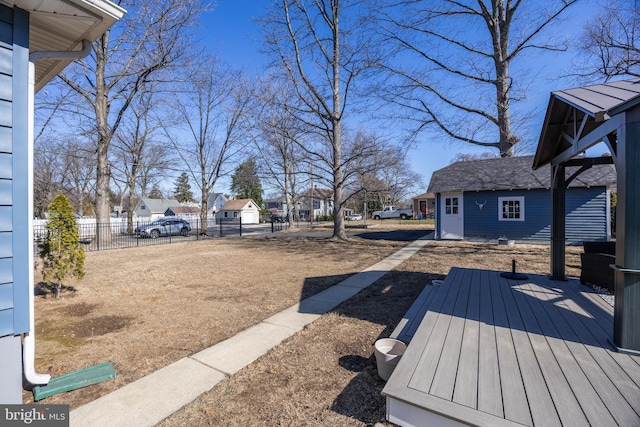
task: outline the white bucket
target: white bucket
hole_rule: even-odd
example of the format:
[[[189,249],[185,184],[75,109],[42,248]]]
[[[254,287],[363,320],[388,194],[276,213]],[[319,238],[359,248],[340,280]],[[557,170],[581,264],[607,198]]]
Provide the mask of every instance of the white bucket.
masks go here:
[[[406,344],[399,340],[391,338],[385,338],[376,341],[374,346],[377,365],[378,374],[384,381],[388,380],[400,359],[406,350]]]
[[[444,280],[440,280],[437,279],[433,280],[432,281],[432,285],[435,286],[441,286],[444,282]]]

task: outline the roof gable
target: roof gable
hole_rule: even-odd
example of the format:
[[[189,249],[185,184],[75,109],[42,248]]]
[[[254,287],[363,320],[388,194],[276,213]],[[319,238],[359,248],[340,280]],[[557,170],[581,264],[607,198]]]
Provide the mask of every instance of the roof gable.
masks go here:
[[[534,170],[532,168],[533,156],[523,156],[519,157],[512,157],[496,158],[457,162],[434,172],[429,185],[428,192],[441,193],[465,191],[482,191],[528,189],[543,189],[550,188],[551,178],[550,165]],[[608,186],[616,183],[616,173],[613,165],[595,165],[578,176],[571,182],[570,187]],[[567,168],[567,176],[571,175],[577,168]]]

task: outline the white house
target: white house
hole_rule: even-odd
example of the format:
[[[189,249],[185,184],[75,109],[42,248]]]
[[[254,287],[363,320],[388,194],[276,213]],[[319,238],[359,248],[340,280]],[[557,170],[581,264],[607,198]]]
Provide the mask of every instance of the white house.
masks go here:
[[[243,224],[255,224],[259,223],[259,216],[260,210],[257,204],[251,199],[239,199],[235,200],[230,200],[226,202],[216,214],[216,221],[224,221],[241,220]]]
[[[299,199],[300,207],[300,214],[302,218],[314,220],[320,217],[324,217],[333,215],[334,202],[333,191],[329,189],[317,188],[313,188],[313,191],[308,191]],[[311,203],[313,203],[313,207],[311,208]]]
[[[142,198],[135,207],[134,212],[134,216],[140,219],[146,219],[153,220],[160,217],[163,217],[169,208],[173,207],[182,206],[176,199],[162,199]]]
[[[211,216],[215,215],[230,198],[222,193],[217,193],[211,192],[207,199],[207,205],[208,215]]]

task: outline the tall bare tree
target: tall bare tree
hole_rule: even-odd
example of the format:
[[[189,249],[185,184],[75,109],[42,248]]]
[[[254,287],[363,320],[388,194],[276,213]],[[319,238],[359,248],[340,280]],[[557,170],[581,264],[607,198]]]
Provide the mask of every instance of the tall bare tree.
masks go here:
[[[333,0],[327,1],[305,0],[279,0],[274,3],[270,14],[265,20],[266,47],[273,56],[275,63],[293,85],[298,100],[302,102],[302,107],[298,114],[298,118],[305,121],[308,128],[316,134],[314,140],[322,146],[315,150],[306,145],[316,156],[316,162],[326,166],[330,175],[334,198],[334,218],[333,239],[346,239],[343,211],[345,179],[342,132],[345,113],[349,101],[354,101],[352,91],[355,79],[369,67],[366,40],[361,32],[357,31],[359,23],[358,13],[367,6],[367,2],[356,0]]]
[[[306,154],[301,148],[304,144],[305,135],[303,123],[296,118],[296,114],[291,111],[291,101],[296,98],[293,88],[285,83],[280,85],[273,77],[269,76],[260,84],[256,93],[261,103],[261,108],[254,109],[255,134],[253,138],[256,144],[257,153],[262,160],[261,164],[263,168],[262,174],[269,183],[284,197],[285,203],[289,211],[288,220],[291,226],[295,218],[299,218],[298,203],[302,185],[304,185],[307,177],[306,173],[302,173],[302,165],[306,164],[305,158]]]
[[[164,0],[136,2],[132,0],[118,2],[128,10],[126,17],[95,41],[90,58],[78,61],[77,67],[71,67],[59,77],[79,95],[84,104],[84,109],[92,112],[97,151],[96,192],[96,218],[98,223],[108,223],[110,215],[109,201],[111,172],[109,162],[109,150],[112,140],[132,102],[146,82],[167,77],[164,73],[168,73],[193,51],[189,42],[189,29],[204,9],[201,0]],[[104,232],[96,235],[98,242],[107,243],[111,238],[110,233]],[[110,230],[100,226],[97,230]]]
[[[525,74],[513,72],[517,60],[527,53],[566,50],[566,45],[561,38],[551,38],[550,32],[571,7],[581,0],[552,0],[545,2],[530,2],[518,0],[438,0],[423,2],[408,0],[388,0],[385,7],[380,7],[377,21],[382,39],[380,45],[391,52],[382,67],[389,72],[381,88],[386,88],[385,99],[403,107],[405,112],[400,118],[415,122],[414,133],[433,126],[450,138],[479,146],[498,149],[501,156],[513,156],[513,146],[520,140],[512,128],[513,103],[524,98],[529,80]],[[519,71],[523,72],[526,67],[521,65]]]
[[[119,180],[123,182],[128,194],[127,207],[127,233],[133,233],[133,210],[138,192],[140,177],[142,173],[148,174],[155,170],[163,171],[171,165],[171,160],[167,155],[167,150],[152,150],[152,145],[162,146],[159,140],[160,120],[158,111],[158,104],[163,105],[156,89],[157,84],[153,82],[143,83],[138,95],[133,99],[129,110],[129,114],[125,115],[117,133],[115,134],[113,156],[112,168],[116,170],[113,176],[114,180]],[[160,157],[151,154],[165,154]]]
[[[197,66],[199,72],[193,73],[182,96],[177,100],[176,111],[179,125],[174,129],[164,126],[165,132],[172,142],[200,190],[201,200],[201,212],[202,234],[207,234],[208,196],[221,176],[228,175],[234,166],[232,162],[234,158],[249,142],[242,120],[251,99],[250,92],[241,74],[226,67],[211,58],[207,58]]]
[[[95,184],[95,160],[92,155],[95,151],[95,146],[89,141],[71,137],[62,144],[59,154],[63,163],[62,179],[62,185],[66,190],[65,192],[76,211],[79,215],[84,216],[85,214],[94,215],[93,207],[88,202],[92,202],[92,195]]]
[[[591,77],[595,74],[607,80],[617,76],[625,76],[640,77],[640,6],[636,0],[624,0],[615,2],[608,2],[602,5],[598,13],[587,22],[581,42],[582,52],[587,54],[582,66],[586,75]]]
[[[34,212],[36,216],[42,217],[47,207],[58,193],[62,192],[62,174],[63,166],[58,155],[60,147],[53,138],[45,137],[40,137],[34,148]]]

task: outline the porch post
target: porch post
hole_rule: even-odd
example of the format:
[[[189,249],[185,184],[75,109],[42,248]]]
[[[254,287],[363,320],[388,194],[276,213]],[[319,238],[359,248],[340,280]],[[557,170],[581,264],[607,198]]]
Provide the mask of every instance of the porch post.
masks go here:
[[[614,321],[614,343],[620,351],[636,354],[640,354],[640,245],[640,182],[640,115],[640,106],[636,106],[620,114],[626,115],[618,132],[617,180],[618,184],[616,257],[614,290],[615,296]]]
[[[565,280],[565,228],[566,202],[565,195],[566,191],[565,176],[565,168],[564,164],[559,164],[551,167],[551,196],[552,200],[551,217],[551,278],[555,280]]]

